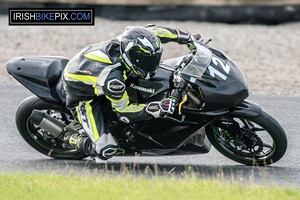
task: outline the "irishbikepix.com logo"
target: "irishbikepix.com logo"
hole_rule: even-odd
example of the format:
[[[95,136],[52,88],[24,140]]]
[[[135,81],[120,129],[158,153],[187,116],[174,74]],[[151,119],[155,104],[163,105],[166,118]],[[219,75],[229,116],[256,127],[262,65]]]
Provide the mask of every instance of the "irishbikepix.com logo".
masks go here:
[[[33,9],[27,8],[9,8],[9,25],[94,25],[94,8],[78,8],[74,9],[62,8],[57,9],[31,8]]]

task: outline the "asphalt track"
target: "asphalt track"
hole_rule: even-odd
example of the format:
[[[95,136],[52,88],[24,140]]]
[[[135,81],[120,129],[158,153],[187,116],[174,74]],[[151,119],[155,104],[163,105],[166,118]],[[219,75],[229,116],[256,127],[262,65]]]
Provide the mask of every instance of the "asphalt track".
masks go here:
[[[165,175],[169,173],[180,175],[191,168],[201,177],[209,178],[212,177],[218,177],[230,180],[241,181],[247,184],[255,183],[262,184],[272,184],[284,186],[300,187],[300,161],[299,157],[300,147],[300,122],[300,97],[269,96],[253,95],[248,98],[261,105],[265,111],[272,115],[283,127],[288,137],[288,149],[284,157],[276,163],[267,167],[252,167],[242,165],[228,159],[219,153],[213,148],[208,154],[183,156],[147,157],[116,157],[108,161],[108,164],[98,163],[90,159],[80,160],[56,160],[43,155],[33,149],[22,139],[17,130],[15,123],[15,113],[20,102],[26,97],[32,94],[23,87],[15,85],[0,85],[0,103],[1,107],[0,120],[0,173],[10,173],[20,171],[30,172],[45,171],[56,171],[63,174],[73,171],[85,174],[88,173],[122,173],[128,170],[134,173],[139,173],[148,174],[157,173],[161,175]]]

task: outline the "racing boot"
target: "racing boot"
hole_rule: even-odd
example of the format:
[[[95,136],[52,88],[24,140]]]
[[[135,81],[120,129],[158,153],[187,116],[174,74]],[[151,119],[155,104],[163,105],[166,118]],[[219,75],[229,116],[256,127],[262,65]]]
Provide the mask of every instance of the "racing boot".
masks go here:
[[[87,155],[87,156],[91,156],[93,157],[95,155],[93,142],[91,140],[88,136],[85,136],[78,133],[75,133],[71,134],[66,134],[64,138],[64,141],[68,144],[73,148],[74,148],[81,153]]]

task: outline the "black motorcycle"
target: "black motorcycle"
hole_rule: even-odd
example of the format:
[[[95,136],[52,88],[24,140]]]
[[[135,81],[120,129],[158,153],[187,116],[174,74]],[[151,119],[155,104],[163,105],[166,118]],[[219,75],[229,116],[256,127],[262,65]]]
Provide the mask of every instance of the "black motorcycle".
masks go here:
[[[155,76],[149,80],[139,79],[133,76],[128,78],[127,89],[131,102],[142,103],[161,100],[166,97],[178,98],[178,105],[174,114],[151,120],[128,124],[120,121],[112,110],[110,103],[106,98],[102,98],[102,111],[107,124],[112,134],[118,140],[120,148],[125,150],[122,155],[154,155],[152,156],[195,154],[208,153],[212,145],[225,156],[235,161],[248,165],[269,165],[281,159],[287,148],[287,140],[285,132],[278,122],[265,112],[255,103],[245,100],[248,96],[248,91],[243,73],[231,59],[222,52],[211,47],[195,39],[194,46],[187,56],[170,59],[162,62]],[[18,130],[27,143],[40,152],[51,157],[61,159],[80,159],[87,156],[77,151],[64,142],[63,138],[66,133],[75,132],[85,134],[81,125],[74,119],[69,111],[65,106],[65,100],[62,90],[62,74],[69,59],[62,57],[20,57],[9,60],[7,64],[7,71],[11,75],[28,89],[36,95],[24,99],[16,112],[16,122]]]

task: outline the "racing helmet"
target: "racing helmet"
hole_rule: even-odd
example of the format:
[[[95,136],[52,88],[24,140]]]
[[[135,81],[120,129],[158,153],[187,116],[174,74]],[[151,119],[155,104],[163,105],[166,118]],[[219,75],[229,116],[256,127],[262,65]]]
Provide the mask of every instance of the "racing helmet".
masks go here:
[[[120,40],[120,44],[121,58],[125,64],[127,68],[131,68],[134,72],[136,74],[140,77],[145,79],[149,79],[150,77],[154,76],[160,63],[162,52],[162,47],[160,39],[156,35],[155,33],[150,30],[143,27],[135,26],[130,26],[132,27],[127,27],[125,31],[122,35]]]

